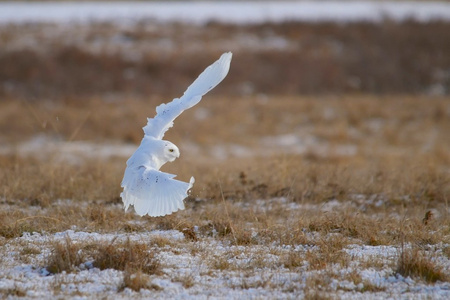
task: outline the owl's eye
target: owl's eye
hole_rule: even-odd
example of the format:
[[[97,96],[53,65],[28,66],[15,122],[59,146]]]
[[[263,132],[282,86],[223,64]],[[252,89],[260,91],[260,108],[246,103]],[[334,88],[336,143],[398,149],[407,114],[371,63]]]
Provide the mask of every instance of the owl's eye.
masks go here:
[[[174,152],[174,149],[169,149],[169,152]]]

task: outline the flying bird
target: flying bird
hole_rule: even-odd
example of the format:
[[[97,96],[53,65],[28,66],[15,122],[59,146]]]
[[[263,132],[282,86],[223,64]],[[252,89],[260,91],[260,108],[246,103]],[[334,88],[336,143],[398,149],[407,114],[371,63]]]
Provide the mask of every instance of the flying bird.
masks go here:
[[[167,215],[184,209],[184,201],[193,185],[195,180],[192,176],[189,183],[173,179],[177,176],[159,170],[165,163],[173,161],[181,155],[178,147],[169,141],[163,140],[165,132],[173,126],[173,122],[183,111],[192,107],[198,103],[204,95],[220,83],[228,73],[233,53],[227,52],[211,65],[207,67],[187,89],[181,98],[176,98],[166,104],[159,105],[156,109],[156,117],[147,119],[147,124],[143,127],[144,135],[140,145],[134,153],[128,160],[121,186],[123,190],[121,197],[126,211],[130,205],[134,206],[136,213],[141,216],[148,215],[153,217]]]

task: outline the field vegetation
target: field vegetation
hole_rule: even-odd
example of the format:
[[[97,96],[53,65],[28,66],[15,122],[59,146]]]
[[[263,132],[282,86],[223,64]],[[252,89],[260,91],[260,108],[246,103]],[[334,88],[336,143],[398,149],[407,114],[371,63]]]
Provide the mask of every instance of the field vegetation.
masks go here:
[[[126,33],[110,24],[99,24],[71,32],[83,39],[70,45],[45,33],[55,31],[48,25],[1,28],[1,38],[11,46],[0,49],[0,95],[0,273],[0,296],[37,298],[50,294],[56,297],[217,297],[304,298],[309,299],[378,297],[447,298],[450,285],[450,103],[447,74],[433,78],[436,71],[448,70],[450,45],[443,35],[449,24],[387,23],[380,24],[314,25],[288,23],[241,27],[210,24],[201,32],[176,24],[152,31],[155,36],[166,29],[174,43],[183,43],[186,34],[199,35],[199,44],[210,44],[202,54],[177,46],[160,56],[142,45],[151,37],[141,24],[126,31],[134,47],[113,49],[115,54],[94,51],[88,40]],[[188,83],[227,47],[235,52],[229,77],[197,106],[180,116],[165,137],[179,146],[182,157],[162,169],[187,181],[191,175],[197,179],[184,210],[162,218],[138,217],[132,209],[124,213],[119,195],[126,160],[140,141],[146,118],[154,116],[154,106],[180,95]],[[239,36],[281,36],[298,48],[259,51],[233,39]],[[20,35],[26,32],[42,42],[29,49],[19,45]],[[128,60],[126,48],[147,53],[137,61]],[[361,82],[348,89],[349,71]],[[133,80],[123,79],[133,72]]]

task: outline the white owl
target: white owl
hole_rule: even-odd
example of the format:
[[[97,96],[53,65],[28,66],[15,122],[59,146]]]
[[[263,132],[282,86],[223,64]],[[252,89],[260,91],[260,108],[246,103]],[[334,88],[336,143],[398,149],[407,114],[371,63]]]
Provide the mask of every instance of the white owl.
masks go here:
[[[145,133],[140,145],[134,153],[128,160],[123,179],[121,185],[123,189],[121,195],[126,211],[130,205],[134,205],[136,213],[141,216],[148,214],[153,217],[166,215],[184,209],[184,200],[195,182],[192,176],[189,183],[173,179],[177,176],[175,175],[158,171],[167,162],[171,162],[180,156],[179,147],[168,141],[162,140],[166,131],[173,126],[173,122],[183,111],[196,105],[204,95],[220,83],[227,75],[232,57],[232,52],[223,54],[216,62],[206,68],[188,88],[181,98],[176,98],[169,103],[159,105],[156,109],[157,115],[153,118],[148,118],[148,123],[143,129]]]

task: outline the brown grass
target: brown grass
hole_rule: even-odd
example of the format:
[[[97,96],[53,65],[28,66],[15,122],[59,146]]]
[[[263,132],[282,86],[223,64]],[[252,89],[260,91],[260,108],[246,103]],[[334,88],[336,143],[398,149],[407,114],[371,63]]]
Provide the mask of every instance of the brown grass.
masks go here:
[[[185,289],[190,288],[194,286],[195,284],[195,280],[192,274],[182,274],[184,275],[180,275],[174,278],[173,281],[178,282],[180,282],[183,286]]]
[[[52,141],[56,135],[69,146],[74,131],[79,130],[73,140],[94,143],[117,143],[117,147],[130,140],[127,134],[135,132],[137,141],[151,104],[137,99],[104,106],[99,98],[81,104],[69,101],[63,106],[7,101],[0,103],[0,115],[6,110],[8,118],[28,120],[31,111],[40,118],[31,117],[36,127],[0,121],[5,130],[0,137],[14,146],[0,155],[0,225],[0,235],[6,244],[27,233],[39,232],[45,234],[69,230],[121,234],[131,234],[154,230],[178,230],[184,234],[185,240],[176,241],[163,236],[153,238],[145,244],[126,240],[92,243],[80,243],[68,240],[53,244],[44,264],[51,273],[78,272],[80,266],[90,260],[99,269],[111,268],[124,272],[123,282],[119,288],[159,290],[152,277],[164,276],[188,289],[201,284],[194,273],[165,274],[158,254],[161,250],[176,255],[188,253],[210,269],[203,273],[208,276],[241,272],[244,277],[230,285],[241,289],[254,288],[298,290],[295,284],[281,286],[271,275],[281,268],[297,273],[307,272],[311,276],[303,283],[305,298],[329,297],[331,279],[341,277],[332,268],[349,268],[355,260],[344,251],[349,244],[411,246],[421,250],[405,252],[397,259],[372,258],[358,263],[361,268],[391,269],[395,272],[431,283],[448,280],[447,270],[439,268],[436,258],[448,258],[448,247],[434,256],[427,249],[448,243],[450,223],[448,214],[450,153],[448,98],[359,96],[338,98],[306,98],[288,97],[227,99],[210,97],[200,104],[209,112],[209,119],[199,121],[192,117],[197,107],[181,116],[166,137],[180,146],[182,158],[162,169],[185,181],[193,174],[197,182],[186,204],[186,210],[163,218],[138,217],[133,211],[123,212],[120,197],[120,184],[127,157],[115,156],[98,159],[94,156],[68,162],[61,158],[57,142],[53,153],[38,149],[40,156],[21,152],[24,143],[35,134],[41,134]],[[290,145],[274,145],[263,141],[268,137],[288,134],[298,136],[297,144],[305,143],[305,151],[291,152]],[[216,158],[214,147],[241,144],[252,152],[250,157],[229,154],[222,158]],[[356,285],[359,292],[379,292],[386,288],[363,281],[358,272],[344,278]],[[19,255],[22,262],[31,262],[38,253],[32,246],[24,245]],[[231,247],[219,254],[205,245],[207,240]],[[349,154],[334,151],[343,145],[350,145],[357,150]],[[56,115],[59,119],[55,126],[40,127],[38,120],[49,123]],[[187,140],[198,145],[198,150],[185,147]],[[259,272],[265,273],[265,277],[254,277]],[[86,111],[95,111],[85,119]]]
[[[77,270],[81,264],[85,262],[86,257],[81,251],[82,245],[74,243],[67,235],[64,242],[60,243],[59,241],[55,243],[50,255],[47,259],[46,268],[49,272],[54,274],[64,272],[62,271],[69,273]]]
[[[135,271],[140,271],[146,274],[156,274],[160,273],[160,263],[155,254],[154,250],[152,251],[147,245],[130,241],[129,239],[124,243],[118,243],[114,240],[108,244],[99,246],[94,253],[94,260],[93,265],[102,270],[107,269],[128,270],[128,272]]]
[[[129,288],[133,290],[138,292],[142,289],[148,289],[152,287],[149,285],[148,278],[142,271],[138,271],[134,273],[129,272],[127,268],[124,273],[124,277],[122,285],[119,289],[119,291],[121,291],[126,288]]]
[[[153,275],[161,273],[161,265],[155,254],[155,249],[144,244],[130,241],[129,239],[124,242],[120,242],[115,239],[109,242],[103,242],[95,244],[87,242],[78,243],[74,242],[67,236],[64,242],[55,242],[51,251],[51,254],[47,257],[46,268],[49,272],[54,274],[64,272],[70,273],[80,270],[80,266],[90,260],[93,266],[101,270],[108,269],[113,269],[121,271],[125,271],[124,283],[127,287],[131,286],[136,287],[147,277],[141,274]]]
[[[25,297],[26,295],[26,291],[18,287],[13,287],[15,288],[7,289],[0,289],[0,291],[4,296],[9,297],[7,296],[16,297]]]
[[[118,242],[114,239],[110,242],[106,242],[93,244],[88,242],[78,243],[73,242],[68,236],[63,243],[55,242],[50,255],[46,261],[46,269],[53,274],[64,272],[75,272],[80,270],[80,266],[88,261],[88,259],[92,261],[92,265],[102,270],[107,269],[113,269],[125,272],[122,285],[119,287],[119,291],[128,288],[137,291],[143,289],[160,290],[159,286],[150,283],[148,275],[161,274],[161,266],[159,261],[155,256],[154,249],[150,249],[147,245],[130,241],[129,239],[125,242]]]
[[[405,277],[412,277],[421,279],[429,283],[434,283],[438,281],[446,282],[444,281],[450,281],[449,274],[446,273],[442,266],[436,261],[436,257],[432,257],[428,254],[422,251],[417,248],[411,249],[407,249],[403,248],[399,256],[396,272],[397,273]]]

